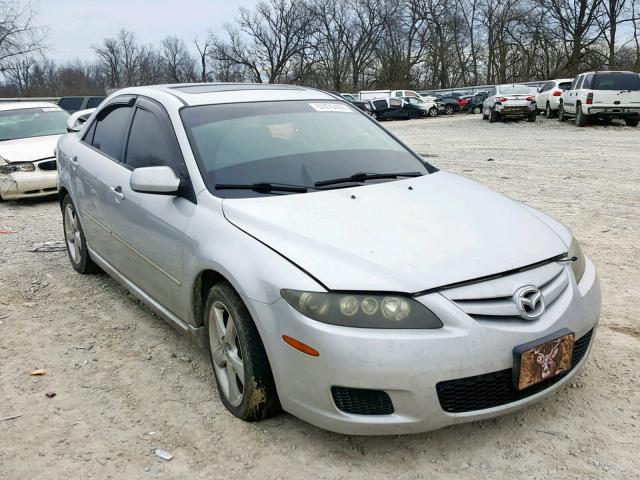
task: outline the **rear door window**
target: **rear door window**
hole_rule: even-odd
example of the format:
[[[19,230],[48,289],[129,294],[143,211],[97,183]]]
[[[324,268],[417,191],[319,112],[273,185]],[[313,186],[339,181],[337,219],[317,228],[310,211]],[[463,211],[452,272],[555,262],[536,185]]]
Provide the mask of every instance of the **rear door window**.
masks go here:
[[[571,86],[571,82],[561,82],[563,83],[559,83],[558,88],[564,91],[568,90]]]
[[[93,147],[101,151],[112,158],[118,161],[122,161],[122,153],[133,109],[127,105],[120,105],[101,111],[95,126],[95,132],[91,143]]]

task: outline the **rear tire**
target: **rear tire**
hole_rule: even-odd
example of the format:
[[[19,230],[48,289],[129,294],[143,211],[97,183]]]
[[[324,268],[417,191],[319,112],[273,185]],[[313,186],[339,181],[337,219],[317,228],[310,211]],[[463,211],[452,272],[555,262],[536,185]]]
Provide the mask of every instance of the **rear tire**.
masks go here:
[[[550,104],[551,103],[547,102],[545,110],[545,115],[547,119],[551,119],[555,116],[555,112],[551,109]]]
[[[281,408],[267,355],[256,327],[245,305],[231,286],[225,282],[220,282],[211,288],[207,297],[204,321],[210,356],[220,398],[225,407],[235,416],[245,421],[259,421],[273,416],[279,413]]]
[[[636,118],[634,119],[625,119],[625,124],[630,127],[637,127],[640,121],[640,119]]]
[[[582,111],[582,108],[580,104],[576,104],[576,111],[575,122],[576,126],[580,127],[584,127],[588,124],[587,118]]]
[[[528,114],[527,119],[528,122],[535,122],[537,118],[537,110],[533,110]]]
[[[491,123],[495,123],[499,121],[500,119],[500,114],[497,112],[493,110],[491,110],[489,114],[489,122]]]
[[[411,119],[417,119],[420,117],[420,113],[418,111],[414,110],[410,110],[408,114],[408,118]]]
[[[446,107],[445,105],[445,114],[448,115],[452,115],[454,113],[454,109],[451,105],[447,105]]]
[[[88,251],[85,237],[77,210],[69,194],[64,197],[61,205],[63,218],[63,228],[68,255],[73,268],[80,274],[93,274],[101,272],[100,267],[93,262]]]

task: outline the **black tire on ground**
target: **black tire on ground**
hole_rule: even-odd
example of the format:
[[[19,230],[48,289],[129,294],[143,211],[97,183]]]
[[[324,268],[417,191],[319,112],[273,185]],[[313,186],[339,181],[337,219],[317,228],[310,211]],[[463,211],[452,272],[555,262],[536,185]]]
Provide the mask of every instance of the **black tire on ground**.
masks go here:
[[[209,322],[214,304],[223,304],[233,319],[235,326],[235,333],[236,343],[244,369],[244,381],[242,402],[236,406],[232,405],[226,396],[214,367],[214,375],[220,398],[225,407],[235,416],[245,421],[259,421],[276,415],[280,412],[281,408],[267,355],[257,329],[246,306],[228,282],[221,282],[214,285],[209,291],[206,302],[204,323],[209,347],[210,358],[213,366],[214,362],[211,347]]]
[[[474,107],[473,109],[473,113],[476,114],[480,114],[482,112],[482,108],[480,107]]]
[[[535,122],[537,117],[537,110],[534,109],[534,110],[529,113],[527,117],[527,121],[530,122]]]
[[[576,111],[575,122],[576,126],[580,127],[584,127],[587,125],[588,121],[587,117],[586,117],[582,111],[582,108],[580,104],[576,104]]]
[[[409,110],[408,117],[410,119],[417,119],[420,117],[420,113],[418,111],[414,110]]]
[[[550,104],[548,101],[546,105],[545,114],[546,118],[551,119],[555,116],[556,112],[555,112],[551,109]]]
[[[448,106],[445,106],[445,114],[447,115],[451,115],[455,112],[454,108],[450,105],[446,105]]]
[[[87,248],[86,240],[79,216],[70,195],[67,194],[62,201],[61,206],[63,221],[63,229],[68,256],[73,268],[79,273],[84,274],[93,274],[102,272],[99,266],[92,260]],[[77,249],[71,249],[77,244]]]
[[[566,114],[565,116],[564,108],[562,103],[560,103],[558,110],[558,120],[561,122],[565,122],[567,119]]]
[[[433,108],[429,109],[428,114],[430,117],[437,117],[439,114],[438,108],[436,107],[431,107]]]
[[[493,110],[491,110],[489,116],[489,121],[490,123],[494,123],[500,120],[500,114],[497,112]]]
[[[638,118],[634,118],[636,119],[625,119],[625,124],[630,127],[637,127],[639,123],[640,119]]]

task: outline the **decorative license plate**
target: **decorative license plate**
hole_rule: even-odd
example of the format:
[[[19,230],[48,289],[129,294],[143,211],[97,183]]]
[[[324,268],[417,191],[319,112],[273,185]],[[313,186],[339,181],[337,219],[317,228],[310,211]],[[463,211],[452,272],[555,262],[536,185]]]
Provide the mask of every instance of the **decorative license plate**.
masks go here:
[[[514,355],[514,385],[517,390],[522,390],[536,384],[567,372],[572,368],[572,356],[575,339],[575,333],[567,329],[563,329],[555,333],[543,338],[515,347],[513,351]]]

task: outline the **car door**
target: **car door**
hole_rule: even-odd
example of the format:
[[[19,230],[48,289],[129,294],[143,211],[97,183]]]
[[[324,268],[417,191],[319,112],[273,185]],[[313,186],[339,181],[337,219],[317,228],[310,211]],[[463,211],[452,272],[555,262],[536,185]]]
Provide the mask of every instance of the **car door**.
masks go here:
[[[579,76],[575,78],[571,85],[570,89],[564,94],[564,108],[568,113],[575,114],[575,106],[578,93],[578,89],[583,79],[583,75],[579,75]]]
[[[536,101],[538,109],[543,110],[546,108],[546,104],[549,98],[549,93],[552,89],[555,84],[554,82],[547,82],[542,88],[537,97]]]
[[[80,215],[81,222],[89,247],[109,263],[111,263],[115,254],[114,241],[111,232],[110,210],[114,204],[114,193],[110,187],[123,168],[121,164],[126,136],[133,111],[134,96],[122,96],[115,99],[98,113],[82,138],[76,145],[69,158],[72,196]]]
[[[112,186],[121,196],[113,205],[111,222],[113,234],[118,243],[118,254],[115,260],[115,266],[123,275],[156,301],[180,318],[188,317],[188,308],[183,299],[189,295],[181,295],[181,290],[185,287],[183,253],[190,240],[185,234],[186,226],[195,208],[195,197],[186,168],[169,116],[160,104],[140,96],[137,101],[126,146],[124,166]],[[170,166],[183,183],[178,195],[133,192],[130,186],[131,173],[136,169],[154,166]]]

